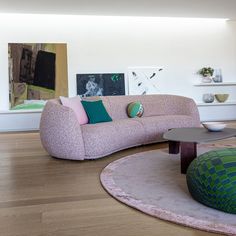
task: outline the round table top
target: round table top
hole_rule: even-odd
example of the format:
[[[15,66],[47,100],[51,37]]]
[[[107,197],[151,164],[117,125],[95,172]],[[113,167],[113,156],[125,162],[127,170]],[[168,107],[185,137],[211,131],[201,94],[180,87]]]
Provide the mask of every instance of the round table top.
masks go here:
[[[236,137],[236,129],[228,128],[223,129],[222,131],[212,132],[211,132],[204,128],[199,127],[196,127],[192,128],[174,128],[164,133],[163,138],[167,140],[173,141],[186,142],[190,142],[201,143],[214,141],[233,137]]]

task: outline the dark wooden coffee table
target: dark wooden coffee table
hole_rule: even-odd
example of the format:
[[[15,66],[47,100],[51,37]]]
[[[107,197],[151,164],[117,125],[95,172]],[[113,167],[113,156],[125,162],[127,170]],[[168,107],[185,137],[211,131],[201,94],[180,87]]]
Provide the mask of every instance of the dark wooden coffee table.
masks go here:
[[[225,128],[223,131],[217,132],[210,132],[206,129],[204,128],[176,128],[170,130],[165,133],[164,132],[163,138],[167,140],[169,140],[169,153],[172,154],[178,154],[179,152],[179,148],[180,146],[181,166],[181,173],[185,174],[189,165],[192,161],[193,159],[197,157],[197,144],[200,143],[205,143],[223,139],[234,137],[236,137],[236,129],[229,128]]]

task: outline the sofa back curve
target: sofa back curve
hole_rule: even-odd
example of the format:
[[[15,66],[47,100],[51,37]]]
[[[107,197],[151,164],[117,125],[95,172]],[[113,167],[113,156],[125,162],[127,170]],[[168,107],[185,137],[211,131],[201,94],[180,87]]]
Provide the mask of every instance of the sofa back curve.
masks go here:
[[[132,102],[138,101],[142,103],[144,110],[143,117],[159,116],[164,115],[185,115],[192,116],[196,121],[196,123],[200,123],[199,111],[194,100],[188,97],[181,96],[177,95],[161,94],[157,94],[153,95],[137,95],[115,96],[99,96],[82,98],[82,100],[93,101],[99,100],[101,99],[109,114],[112,118],[114,120],[124,119],[128,118],[127,111],[127,105]],[[53,99],[49,101],[56,104],[61,104],[60,99]]]
[[[127,111],[127,105],[132,102],[138,101],[142,103],[144,110],[143,117],[157,116],[162,115],[188,115],[193,116],[200,122],[198,109],[195,103],[191,98],[176,95],[160,94],[155,95],[138,95],[116,96],[112,96],[100,97],[103,101],[104,105],[109,113],[113,120],[124,119],[128,118]],[[92,100],[94,98],[89,98]]]

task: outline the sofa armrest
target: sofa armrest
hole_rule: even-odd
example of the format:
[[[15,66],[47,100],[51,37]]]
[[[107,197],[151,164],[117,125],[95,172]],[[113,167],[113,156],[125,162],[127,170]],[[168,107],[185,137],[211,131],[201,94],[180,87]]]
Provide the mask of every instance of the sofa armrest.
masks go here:
[[[194,100],[190,98],[186,97],[182,97],[180,95],[177,99],[177,105],[178,103],[177,109],[178,109],[177,113],[183,115],[191,116],[193,120],[194,126],[200,126],[200,120],[199,111],[197,106]]]
[[[85,156],[85,152],[83,139],[80,125],[73,110],[70,108],[61,105],[52,100],[52,101],[49,100],[46,105],[42,113],[40,124],[40,135],[41,141],[43,146],[50,155],[59,158],[65,159],[84,160]]]

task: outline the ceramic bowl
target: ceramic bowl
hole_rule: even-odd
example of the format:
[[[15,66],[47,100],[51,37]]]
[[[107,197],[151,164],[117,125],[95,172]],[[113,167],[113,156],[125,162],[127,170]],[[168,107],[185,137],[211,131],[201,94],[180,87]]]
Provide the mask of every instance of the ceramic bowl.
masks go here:
[[[215,97],[218,102],[224,102],[228,99],[229,95],[230,94],[215,94]]]
[[[205,122],[201,124],[208,130],[211,131],[222,131],[226,126],[226,124],[222,122]]]

